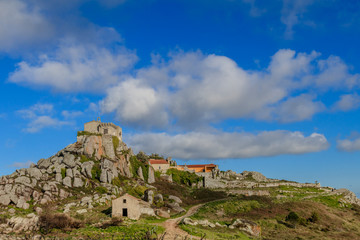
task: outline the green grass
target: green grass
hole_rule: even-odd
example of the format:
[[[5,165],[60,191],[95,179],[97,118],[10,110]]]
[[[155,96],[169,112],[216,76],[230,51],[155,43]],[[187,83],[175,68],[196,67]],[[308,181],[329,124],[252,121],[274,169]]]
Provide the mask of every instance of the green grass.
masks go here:
[[[93,166],[92,170],[91,171],[92,175],[92,179],[95,180],[100,180],[101,173],[101,169],[100,164],[97,160]]]
[[[109,239],[113,240],[122,239],[126,240],[135,239],[145,239],[146,232],[153,232],[152,237],[156,237],[156,234],[160,234],[164,232],[164,228],[160,226],[155,226],[148,224],[130,224],[132,225],[116,226],[111,226],[104,229],[88,226],[84,228],[72,230],[71,232],[67,232],[63,239],[77,239],[81,238],[90,239]],[[47,236],[50,237],[52,236]]]
[[[98,136],[102,136],[102,134],[88,132],[86,131],[78,131],[77,134],[77,136],[92,136],[90,135]]]
[[[350,208],[353,206],[350,204],[344,204],[339,201],[343,196],[341,195],[331,195],[327,196],[320,196],[312,198],[310,200],[322,203],[330,207],[337,208],[341,208],[343,207]]]
[[[61,171],[61,175],[63,180],[66,176],[66,168],[62,168]]]
[[[237,215],[237,214],[247,212],[253,209],[262,207],[262,204],[255,200],[245,200],[236,198],[232,198],[234,199],[222,200],[208,203],[201,207],[191,218],[196,219],[206,219],[219,221],[226,218],[227,219]]]
[[[212,228],[199,226],[181,225],[180,224],[180,228],[189,233],[190,235],[197,236],[201,237],[205,235],[205,239],[218,240],[227,240],[231,239],[244,240],[249,240],[253,238],[250,238],[245,234],[236,229],[220,228]]]
[[[115,136],[112,137],[114,150],[115,154],[116,152],[117,147],[118,149],[119,143],[119,138]]]

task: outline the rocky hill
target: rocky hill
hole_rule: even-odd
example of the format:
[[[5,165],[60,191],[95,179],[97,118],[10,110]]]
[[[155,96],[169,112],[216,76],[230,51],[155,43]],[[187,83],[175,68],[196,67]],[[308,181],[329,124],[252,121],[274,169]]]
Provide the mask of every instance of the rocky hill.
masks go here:
[[[47,159],[42,159],[28,168],[18,169],[13,174],[0,177],[0,238],[8,239],[12,236],[18,237],[25,233],[38,234],[50,234],[69,237],[74,239],[95,234],[101,234],[102,238],[114,238],[118,233],[131,234],[143,234],[139,239],[158,239],[148,237],[166,231],[166,219],[182,213],[192,206],[207,203],[193,215],[183,219],[181,227],[184,234],[198,235],[207,234],[208,239],[223,239],[215,233],[220,231],[232,236],[241,236],[237,239],[259,238],[276,239],[273,234],[289,234],[293,236],[299,234],[298,228],[309,236],[325,236],[322,231],[338,236],[337,231],[345,232],[343,236],[360,237],[360,207],[360,202],[353,193],[345,189],[338,190],[328,187],[322,187],[318,184],[304,184],[282,180],[270,179],[257,172],[249,172],[237,173],[230,170],[224,172],[216,168],[208,173],[196,173],[171,169],[164,173],[156,172],[149,164],[147,155],[143,153],[135,155],[129,147],[115,136],[82,132],[78,132],[77,141]],[[114,220],[111,216],[111,201],[126,193],[143,200],[140,211],[143,217],[140,221]],[[295,222],[287,221],[287,216],[296,209],[298,217]],[[312,222],[311,217],[316,211],[313,205],[325,212],[316,213],[321,220]],[[345,227],[335,228],[324,219],[333,220]],[[335,219],[333,215],[341,214],[345,213],[344,220]],[[320,232],[314,235],[310,234],[316,226]],[[60,233],[51,229],[61,229]],[[350,236],[345,234],[351,230]],[[296,221],[303,221],[300,225]]]

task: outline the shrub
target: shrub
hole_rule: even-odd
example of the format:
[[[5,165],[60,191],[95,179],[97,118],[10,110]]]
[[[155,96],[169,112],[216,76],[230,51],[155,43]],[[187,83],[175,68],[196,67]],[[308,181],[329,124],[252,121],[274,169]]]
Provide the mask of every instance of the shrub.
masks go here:
[[[310,218],[308,218],[308,222],[309,221],[313,223],[315,223],[319,221],[319,216],[317,212],[313,212]]]
[[[167,170],[167,174],[172,175],[172,178],[174,182],[181,184],[185,184],[191,186],[192,186],[193,183],[197,183],[203,179],[203,178],[198,176],[194,173],[189,172],[185,171],[181,171],[174,168],[172,168]]]
[[[99,186],[95,188],[95,191],[101,194],[104,194],[108,192],[108,189],[102,186]]]
[[[67,169],[63,168],[61,170],[61,175],[63,179],[66,177],[66,170]]]
[[[155,178],[159,179],[161,175],[161,172],[159,171],[155,171],[154,175],[155,177]]]
[[[104,222],[101,226],[101,228],[104,228],[102,229],[107,228],[113,226],[121,226],[123,222],[123,219],[119,217],[114,217],[109,221]]]
[[[149,166],[148,164],[143,162],[139,160],[138,160],[136,156],[132,156],[130,159],[130,161],[132,169],[133,176],[138,176],[137,171],[139,168],[140,167],[142,168],[143,176],[145,180],[145,182],[148,178],[148,172]]]
[[[55,213],[55,214],[47,212],[44,212],[39,218],[40,227],[43,232],[47,233],[52,229],[56,228],[54,229],[68,230],[74,228],[79,228],[83,226],[82,222],[71,217],[65,214],[59,213]]]
[[[286,216],[285,221],[286,219],[286,221],[294,223],[298,221],[299,219],[299,218],[298,214],[292,211]]]
[[[144,163],[146,163],[148,161],[149,157],[150,156],[147,156],[144,152],[140,151],[136,156],[138,160],[139,160]]]
[[[119,143],[119,138],[115,136],[112,137],[114,150],[115,154],[116,152],[117,147],[118,149]]]
[[[82,155],[81,154],[80,161],[82,163],[90,161],[89,157],[88,159],[87,156],[83,155]]]
[[[95,163],[91,171],[92,175],[92,179],[95,180],[100,180],[101,172],[100,164],[99,162],[95,162]]]
[[[122,183],[121,185],[121,180],[117,177],[115,177],[114,179],[113,177],[112,184],[118,187],[121,187]]]

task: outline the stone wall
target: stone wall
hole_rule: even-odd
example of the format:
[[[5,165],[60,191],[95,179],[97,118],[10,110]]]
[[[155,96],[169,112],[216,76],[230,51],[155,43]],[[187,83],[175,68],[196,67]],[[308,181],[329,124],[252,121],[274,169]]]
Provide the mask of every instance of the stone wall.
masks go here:
[[[118,126],[112,123],[105,123],[98,121],[90,121],[92,122],[85,123],[84,126],[84,131],[90,132],[93,133],[97,133],[101,134],[110,135],[118,137],[121,142],[122,140],[122,129]]]

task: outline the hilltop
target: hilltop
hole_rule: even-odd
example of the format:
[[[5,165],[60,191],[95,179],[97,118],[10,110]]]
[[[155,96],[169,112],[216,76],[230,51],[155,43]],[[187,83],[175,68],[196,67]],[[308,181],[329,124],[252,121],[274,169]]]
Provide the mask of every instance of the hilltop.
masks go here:
[[[122,140],[122,129],[116,125],[93,121],[85,124],[84,131],[78,132],[76,142],[66,147],[47,159],[42,159],[28,168],[18,169],[13,174],[0,177],[0,232],[5,239],[14,236],[22,236],[26,233],[69,237],[75,239],[86,236],[92,238],[130,237],[137,233],[138,239],[155,239],[165,233],[164,239],[174,239],[174,231],[197,236],[206,235],[206,239],[294,239],[299,236],[316,239],[353,239],[360,238],[360,202],[353,193],[345,189],[336,190],[330,187],[322,187],[317,183],[301,183],[267,178],[260,173],[246,171],[239,173],[231,171],[220,171],[215,164],[178,166],[170,157],[166,159],[156,154],[149,156],[142,152],[135,154]],[[180,228],[175,220],[165,220],[174,217],[179,220]],[[128,204],[124,211],[121,205]],[[116,200],[120,205],[114,205]]]

